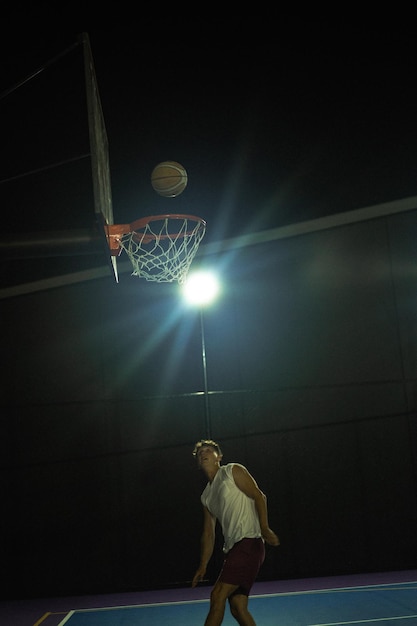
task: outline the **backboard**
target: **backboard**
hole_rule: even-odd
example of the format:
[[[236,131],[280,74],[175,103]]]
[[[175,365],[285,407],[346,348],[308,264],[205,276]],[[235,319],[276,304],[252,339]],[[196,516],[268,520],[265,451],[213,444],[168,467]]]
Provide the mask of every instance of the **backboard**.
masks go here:
[[[84,61],[89,132],[94,198],[94,209],[99,230],[102,235],[104,250],[116,282],[118,282],[117,257],[111,255],[108,247],[107,226],[114,224],[108,145],[107,135],[98,87],[92,54],[88,34],[84,32],[81,36],[84,54]]]

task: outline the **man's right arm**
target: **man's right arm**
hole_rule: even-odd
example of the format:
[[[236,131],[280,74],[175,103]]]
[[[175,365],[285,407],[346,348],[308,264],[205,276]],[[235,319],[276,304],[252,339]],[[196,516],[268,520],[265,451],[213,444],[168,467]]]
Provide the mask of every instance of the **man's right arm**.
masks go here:
[[[215,540],[215,526],[216,520],[206,507],[203,507],[204,515],[203,530],[201,540],[200,563],[192,581],[192,587],[194,587],[203,579],[206,572],[207,566],[213,552]]]

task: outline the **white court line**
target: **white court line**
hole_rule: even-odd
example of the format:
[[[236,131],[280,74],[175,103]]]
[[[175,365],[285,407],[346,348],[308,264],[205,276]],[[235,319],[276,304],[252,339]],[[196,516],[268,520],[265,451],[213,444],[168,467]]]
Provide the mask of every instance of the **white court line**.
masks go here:
[[[271,594],[253,595],[252,598],[264,598],[281,596],[300,595],[331,593],[343,593],[375,591],[392,591],[413,590],[417,589],[417,586],[413,583],[387,583],[383,584],[378,584],[355,587],[348,587],[325,589],[309,590],[298,592],[290,592]],[[386,621],[396,621],[417,618],[417,615],[411,615],[407,616],[402,616],[375,618],[349,621],[313,624],[307,626],[344,626],[352,624],[367,624]]]
[[[413,583],[413,586],[405,586],[411,583],[394,583],[394,585],[386,583],[387,584],[379,584],[356,587],[348,587],[336,588],[320,589],[297,591],[282,592],[263,594],[256,594],[250,595],[250,598],[262,598],[297,595],[310,595],[334,593],[343,593],[377,591],[388,591],[417,590],[417,586]]]
[[[158,602],[138,604],[128,605],[120,605],[100,607],[96,607],[80,608],[72,610],[72,613],[81,613],[96,612],[118,610],[126,609],[149,608],[156,608],[164,606],[168,606],[188,604],[209,603],[210,600],[208,599],[185,600],[177,601],[172,601]]]
[[[73,616],[75,612],[74,610],[71,610],[64,619],[63,621],[59,622],[58,626],[63,626],[64,624],[68,622],[69,618]]]
[[[338,622],[327,623],[313,624],[308,626],[339,626],[353,624],[364,624],[384,621],[399,620],[415,618],[417,617],[417,615],[412,615],[408,616],[388,617],[361,620]]]

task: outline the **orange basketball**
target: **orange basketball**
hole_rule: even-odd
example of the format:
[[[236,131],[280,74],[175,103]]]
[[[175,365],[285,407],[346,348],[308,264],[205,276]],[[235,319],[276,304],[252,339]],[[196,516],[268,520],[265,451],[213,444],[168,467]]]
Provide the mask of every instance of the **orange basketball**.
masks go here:
[[[187,173],[184,167],[176,161],[165,161],[158,164],[153,170],[151,176],[151,183],[154,190],[160,195],[166,197],[173,197],[177,196],[183,192],[187,185],[188,179]]]

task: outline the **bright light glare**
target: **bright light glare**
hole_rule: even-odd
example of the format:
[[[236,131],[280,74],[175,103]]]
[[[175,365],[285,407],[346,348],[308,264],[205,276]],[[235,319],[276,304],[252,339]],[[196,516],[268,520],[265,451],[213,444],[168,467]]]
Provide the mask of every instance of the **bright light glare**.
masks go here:
[[[187,302],[193,305],[204,306],[212,303],[219,293],[220,287],[217,277],[212,272],[200,270],[189,274],[182,288],[183,294]]]

